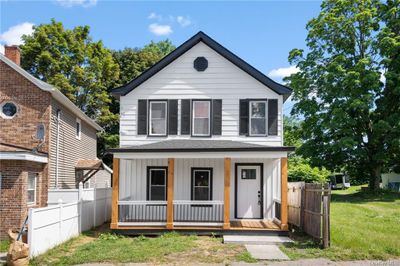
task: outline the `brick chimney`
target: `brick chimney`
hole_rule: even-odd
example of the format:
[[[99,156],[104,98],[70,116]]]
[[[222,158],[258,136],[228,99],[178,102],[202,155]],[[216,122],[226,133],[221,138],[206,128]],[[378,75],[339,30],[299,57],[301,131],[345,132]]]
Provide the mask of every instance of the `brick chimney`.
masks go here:
[[[14,45],[8,46],[6,44],[5,49],[5,56],[16,64],[19,65],[20,65],[20,56],[21,58],[20,52],[20,48],[16,45]]]

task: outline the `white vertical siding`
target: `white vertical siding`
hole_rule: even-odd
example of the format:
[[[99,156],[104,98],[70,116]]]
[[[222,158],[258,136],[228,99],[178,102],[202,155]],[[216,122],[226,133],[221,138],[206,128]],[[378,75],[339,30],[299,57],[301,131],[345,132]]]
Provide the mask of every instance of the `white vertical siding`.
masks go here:
[[[200,42],[169,65],[126,95],[120,97],[120,146],[123,147],[148,143],[168,139],[187,139],[191,136],[172,136],[160,138],[137,135],[137,105],[138,99],[222,99],[222,136],[212,136],[213,139],[227,139],[276,146],[282,145],[282,111],[283,97],[256,80],[203,43]],[[247,98],[261,98],[278,99],[278,136],[260,137],[251,137],[239,136],[239,100]],[[193,60],[199,56],[205,56],[209,62],[209,67],[203,72],[196,71],[193,67]],[[179,102],[178,109],[178,126],[180,129],[180,116],[181,110]]]
[[[174,200],[190,200],[191,196],[191,167],[202,167],[213,168],[213,200],[224,200],[223,191],[224,193],[224,160],[211,158],[207,159],[175,159],[174,196]],[[167,159],[120,159],[119,199],[140,200],[146,200],[147,180],[147,166],[168,166]],[[277,197],[275,188],[280,186],[280,159],[232,159],[231,170],[231,194],[230,192],[231,202],[230,208],[231,216],[231,220],[235,220],[235,163],[263,163],[263,192],[264,196],[263,201],[264,209],[263,211],[265,219],[272,219],[274,214],[273,205],[273,198]]]

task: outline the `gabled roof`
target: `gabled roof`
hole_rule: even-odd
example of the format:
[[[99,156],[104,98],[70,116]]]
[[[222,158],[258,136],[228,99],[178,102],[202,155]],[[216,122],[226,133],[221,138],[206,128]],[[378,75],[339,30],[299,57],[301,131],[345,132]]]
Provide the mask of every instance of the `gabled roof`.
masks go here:
[[[200,31],[154,65],[139,76],[127,84],[123,86],[116,88],[112,91],[112,94],[117,97],[126,95],[148,79],[157,73],[172,62],[190,49],[201,41],[235,65],[254,78],[280,95],[283,95],[285,100],[289,97],[292,91],[289,87],[285,86],[274,81],[261,72],[250,65],[204,33]]]
[[[89,124],[92,127],[99,131],[103,131],[102,127],[90,118],[79,108],[72,102],[60,91],[56,88],[51,85],[36,78],[30,74],[21,67],[0,53],[0,60],[2,61],[13,69],[31,82],[35,85],[40,89],[47,92],[51,93],[52,97],[62,104],[69,110],[82,120]]]

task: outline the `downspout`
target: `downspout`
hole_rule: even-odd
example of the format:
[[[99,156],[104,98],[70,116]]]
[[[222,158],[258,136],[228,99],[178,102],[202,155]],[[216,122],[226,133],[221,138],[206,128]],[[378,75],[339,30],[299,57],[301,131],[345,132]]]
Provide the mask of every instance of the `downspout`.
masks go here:
[[[56,115],[57,115],[56,124],[57,122],[56,139],[56,157],[55,182],[55,188],[58,189],[59,170],[59,139],[60,127],[61,111],[62,110],[58,109]]]

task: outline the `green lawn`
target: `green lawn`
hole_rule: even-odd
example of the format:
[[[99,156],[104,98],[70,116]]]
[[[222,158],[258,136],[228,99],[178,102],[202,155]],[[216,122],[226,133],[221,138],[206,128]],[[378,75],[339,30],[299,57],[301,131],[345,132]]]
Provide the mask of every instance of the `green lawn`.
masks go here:
[[[9,247],[9,241],[7,240],[0,240],[0,252],[7,252]]]
[[[70,265],[94,262],[123,263],[131,262],[140,263],[170,263],[178,265],[183,265],[195,263],[221,263],[228,264],[233,261],[237,261],[254,262],[255,261],[246,250],[242,246],[234,245],[223,245],[220,238],[193,236],[185,236],[174,233],[166,233],[159,237],[123,237],[114,235],[107,233],[100,235],[97,239],[90,232],[85,235],[80,236],[69,241],[51,250],[46,253],[31,260],[30,265]]]
[[[325,250],[319,248],[305,238],[297,234],[295,236],[298,241],[293,244],[281,247],[283,251],[289,255],[291,259],[322,257],[326,257],[333,260],[378,259],[400,258],[400,193],[383,192],[375,193],[361,192],[360,186],[356,186],[346,190],[333,191],[332,195],[331,212],[331,247]]]

